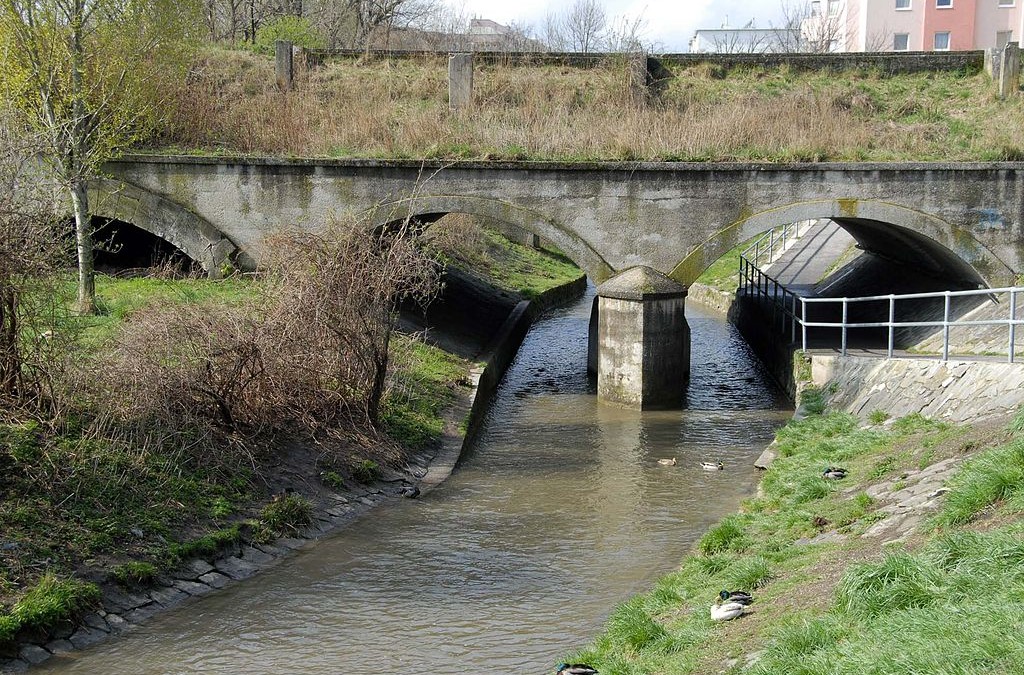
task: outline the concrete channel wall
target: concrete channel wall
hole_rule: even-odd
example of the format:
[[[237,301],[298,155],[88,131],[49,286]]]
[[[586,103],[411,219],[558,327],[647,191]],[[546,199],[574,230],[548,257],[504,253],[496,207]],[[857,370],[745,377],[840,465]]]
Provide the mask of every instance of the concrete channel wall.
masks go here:
[[[581,296],[586,291],[587,277],[582,275],[578,279],[565,285],[548,290],[532,301],[523,300],[514,308],[485,351],[485,366],[479,376],[466,426],[466,433],[461,445],[462,452],[473,443],[479,433],[489,405],[506,371],[514,360],[525,337],[533,323],[545,310],[565,304]]]

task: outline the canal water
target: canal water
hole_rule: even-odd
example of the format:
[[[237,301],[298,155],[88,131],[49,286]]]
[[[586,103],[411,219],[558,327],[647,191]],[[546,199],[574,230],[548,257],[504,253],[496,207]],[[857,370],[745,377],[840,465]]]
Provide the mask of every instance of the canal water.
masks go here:
[[[787,402],[771,384],[735,328],[688,305],[693,341],[693,370],[684,411],[640,413],[599,405],[586,374],[586,347],[592,291],[586,298],[539,321],[530,332],[497,395],[480,438],[448,481],[418,501],[402,500],[380,506],[361,521],[260,576],[160,616],[126,636],[50,663],[53,672],[126,674],[161,673],[333,673],[372,675],[390,671],[445,675],[470,672],[551,673],[561,657],[591,640],[617,603],[649,588],[657,577],[672,570],[708,526],[732,511],[755,490],[757,475],[751,463],[789,414]],[[701,461],[722,461],[726,470],[712,473],[701,470]],[[675,467],[658,465],[660,458],[677,458]]]

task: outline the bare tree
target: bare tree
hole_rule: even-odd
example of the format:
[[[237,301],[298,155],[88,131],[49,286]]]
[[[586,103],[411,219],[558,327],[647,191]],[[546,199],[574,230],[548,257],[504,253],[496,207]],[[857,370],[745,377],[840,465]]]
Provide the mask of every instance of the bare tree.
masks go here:
[[[626,15],[620,15],[611,21],[606,32],[605,47],[606,51],[627,53],[645,51],[652,51],[652,46],[645,37],[649,28],[647,20],[641,15],[634,17]]]
[[[781,12],[783,19],[783,29],[788,29],[788,32],[779,31],[779,50],[785,52],[800,52],[827,53],[834,50],[835,45],[845,37],[845,24],[844,7],[836,0],[825,0],[823,9],[818,9],[821,4],[807,0],[781,0]]]
[[[586,53],[594,51],[600,51],[604,43],[608,26],[608,19],[602,5],[596,0],[576,0],[564,15],[563,21],[564,29],[571,47],[575,51]]]

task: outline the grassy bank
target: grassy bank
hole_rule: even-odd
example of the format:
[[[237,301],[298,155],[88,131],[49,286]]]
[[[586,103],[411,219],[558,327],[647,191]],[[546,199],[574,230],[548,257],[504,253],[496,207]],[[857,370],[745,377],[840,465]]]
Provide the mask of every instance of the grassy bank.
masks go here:
[[[330,157],[531,159],[541,160],[792,161],[855,160],[1019,160],[1024,142],[1024,106],[1018,97],[996,101],[993,83],[984,74],[944,73],[886,76],[876,72],[793,72],[787,69],[723,68],[706,64],[677,70],[657,105],[636,110],[627,99],[625,62],[617,59],[590,69],[545,65],[514,67],[481,64],[475,71],[475,108],[468,114],[453,114],[448,111],[446,59],[432,58],[385,61],[337,61],[315,69],[286,97],[277,92],[272,59],[246,52],[210,51],[194,66],[188,89],[178,97],[179,105],[153,149],[170,152]]]
[[[42,642],[53,627],[66,624],[98,603],[101,587],[145,588],[193,557],[212,558],[243,543],[266,543],[306,526],[334,493],[360,492],[380,478],[401,478],[409,460],[426,461],[443,431],[445,412],[468,383],[469,363],[406,334],[391,336],[388,376],[377,429],[355,419],[350,431],[306,443],[276,431],[243,439],[225,435],[222,448],[208,446],[208,440],[178,433],[171,443],[120,427],[117,418],[101,424],[89,416],[62,414],[56,422],[9,415],[0,420],[0,660],[18,655],[14,637],[29,634]],[[89,317],[65,316],[55,330],[59,342],[69,338],[83,367],[103,367],[105,352],[120,347],[133,324],[151,319],[154,306],[175,321],[191,321],[203,306],[221,314],[240,309],[243,317],[261,313],[266,291],[259,281],[239,276],[217,281],[152,277],[123,279],[100,276],[97,281],[100,314]],[[457,260],[471,271],[477,265],[489,279],[528,297],[580,274],[557,255],[512,244],[489,231],[476,233],[471,258]],[[69,304],[75,292],[70,282],[60,287]]]
[[[845,413],[827,412],[790,424],[778,433],[779,458],[765,474],[759,495],[708,531],[677,571],[659,580],[653,590],[615,609],[602,636],[570,660],[587,661],[606,674],[750,672],[755,673],[1010,673],[1024,661],[1024,639],[1018,630],[1024,611],[1024,585],[1021,511],[1024,507],[1024,438],[1019,420],[1011,426],[954,427],[914,416],[883,423],[884,413],[873,414],[874,425],[865,425]],[[924,509],[901,526],[893,515],[893,500],[949,459],[960,465],[948,480],[950,493],[933,497],[938,509]],[[708,609],[722,588],[752,590],[756,599],[747,615],[726,623],[712,623]],[[822,479],[822,469],[833,464],[849,468],[849,477],[836,482]]]
[[[492,227],[480,223],[473,217],[463,214],[450,214],[434,225],[431,241],[443,262],[467,270],[497,288],[518,294],[526,299],[534,299],[546,291],[572,282],[582,275],[582,271],[560,252],[551,246],[543,246],[539,249],[512,242]]]

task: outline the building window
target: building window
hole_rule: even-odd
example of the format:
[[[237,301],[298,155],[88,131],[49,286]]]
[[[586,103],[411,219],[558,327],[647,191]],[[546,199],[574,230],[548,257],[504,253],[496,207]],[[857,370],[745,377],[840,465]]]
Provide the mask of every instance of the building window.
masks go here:
[[[820,11],[820,0],[812,0],[811,5],[811,16],[819,16],[821,12]]]
[[[1001,49],[1005,48],[1008,43],[1012,40],[1012,30],[1008,30],[1006,31],[998,31],[996,34],[996,48]]]
[[[837,16],[839,12],[840,4],[838,0],[829,0],[828,7],[828,15],[831,17]]]
[[[948,51],[950,48],[950,32],[936,32],[934,35],[934,51]]]
[[[1015,0],[998,0],[998,7],[1011,7],[1015,6]]]
[[[895,10],[908,10],[912,9],[911,6],[911,0],[895,0]]]
[[[893,51],[909,51],[909,34],[905,33],[898,33],[894,35]]]
[[[936,8],[952,8],[953,4],[953,0],[936,0]]]

